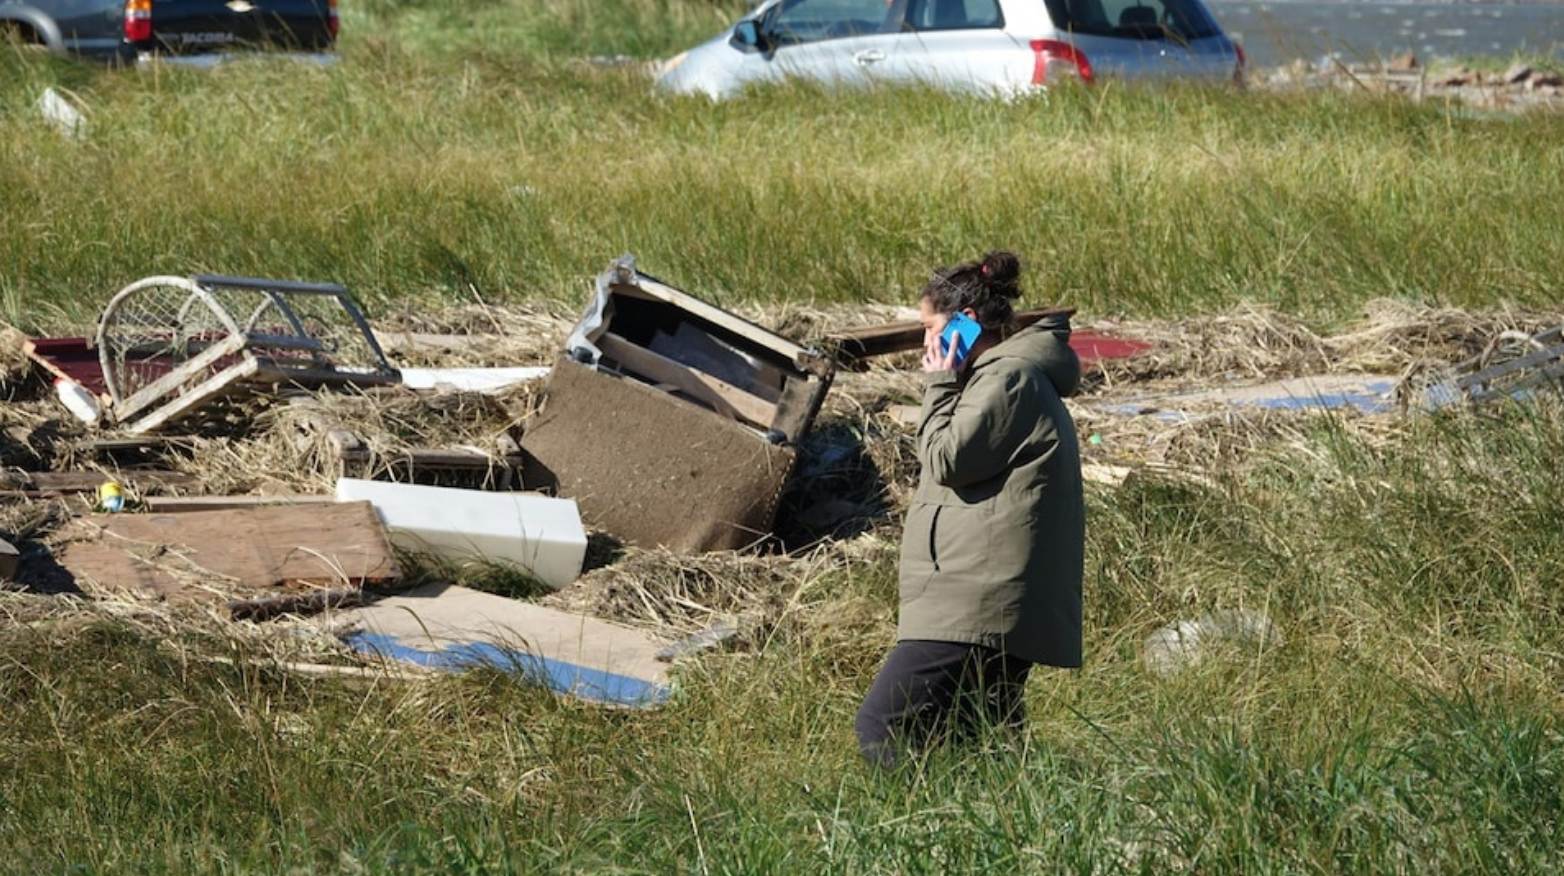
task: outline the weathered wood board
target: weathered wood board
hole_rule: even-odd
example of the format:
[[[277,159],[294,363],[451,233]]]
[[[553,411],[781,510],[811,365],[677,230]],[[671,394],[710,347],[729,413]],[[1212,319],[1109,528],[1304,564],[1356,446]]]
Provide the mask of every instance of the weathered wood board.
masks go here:
[[[257,495],[176,496],[172,497],[154,496],[142,498],[142,504],[147,512],[160,514],[205,512],[265,507],[311,505],[335,503],[337,499],[331,495],[289,494],[272,496]]]
[[[340,614],[338,619],[357,628],[344,639],[358,651],[449,671],[485,665],[523,676],[558,693],[589,701],[622,706],[649,707],[666,703],[671,691],[667,664],[656,657],[663,645],[642,631],[587,616],[570,613],[449,584],[429,584]]]
[[[359,585],[396,579],[401,575],[384,529],[368,501],[160,514],[96,514],[75,519],[61,529],[64,544],[57,552],[58,563],[79,581],[85,579],[110,589],[145,591],[169,597],[286,585]]]
[[[867,358],[920,349],[924,342],[924,326],[916,319],[842,330],[827,336],[826,340],[831,346],[838,363],[845,368],[861,368]],[[1113,336],[1085,330],[1075,330],[1071,332],[1070,345],[1086,367],[1103,360],[1129,358],[1151,349],[1151,344],[1137,339]],[[1045,307],[1016,312],[1017,325],[1028,326],[1047,316],[1063,313],[1072,316],[1076,309],[1067,307]]]

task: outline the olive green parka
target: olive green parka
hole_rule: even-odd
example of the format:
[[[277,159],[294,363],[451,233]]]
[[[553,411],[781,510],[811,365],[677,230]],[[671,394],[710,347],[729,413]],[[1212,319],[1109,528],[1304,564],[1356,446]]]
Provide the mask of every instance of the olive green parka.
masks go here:
[[[966,370],[932,372],[926,379],[917,440],[922,474],[907,515],[901,553],[899,639],[945,641],[986,646],[1035,663],[1078,668],[1082,660],[1082,590],[1085,526],[1078,439],[1072,418],[1061,398],[1075,394],[1081,375],[1080,361],[1069,345],[1069,316],[1054,314],[984,351]]]

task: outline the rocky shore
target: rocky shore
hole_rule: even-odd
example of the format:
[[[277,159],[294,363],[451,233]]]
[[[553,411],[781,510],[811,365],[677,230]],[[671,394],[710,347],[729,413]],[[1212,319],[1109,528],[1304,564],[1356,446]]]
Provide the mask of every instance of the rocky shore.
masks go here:
[[[1512,111],[1564,109],[1564,75],[1556,70],[1544,70],[1519,62],[1501,71],[1483,71],[1460,65],[1425,66],[1415,55],[1406,54],[1376,66],[1348,65],[1329,58],[1315,65],[1302,61],[1280,68],[1257,72],[1249,77],[1252,85],[1270,89],[1307,89],[1338,88],[1404,94],[1415,100],[1439,100],[1487,110]]]

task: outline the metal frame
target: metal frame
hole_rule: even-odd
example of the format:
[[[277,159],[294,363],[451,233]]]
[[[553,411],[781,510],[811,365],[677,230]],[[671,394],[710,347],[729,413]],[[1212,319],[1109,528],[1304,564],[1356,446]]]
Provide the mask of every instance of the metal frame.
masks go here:
[[[307,386],[380,385],[400,383],[400,374],[390,364],[368,324],[343,286],[201,273],[192,277],[152,276],[130,284],[112,297],[97,321],[96,345],[108,392],[111,417],[135,435],[151,431],[183,418],[215,399],[284,384]],[[225,297],[238,294],[245,311],[242,325]],[[265,325],[263,320],[272,313],[281,325]],[[326,304],[325,309],[304,308],[305,302]]]

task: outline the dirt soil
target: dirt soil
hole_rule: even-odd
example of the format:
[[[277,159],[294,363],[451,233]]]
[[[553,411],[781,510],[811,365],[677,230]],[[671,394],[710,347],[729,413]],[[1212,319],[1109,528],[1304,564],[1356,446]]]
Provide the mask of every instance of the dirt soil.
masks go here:
[[[66,520],[93,511],[98,480],[116,479],[128,487],[130,506],[160,495],[330,495],[340,475],[394,477],[412,448],[479,451],[501,468],[540,398],[537,381],[492,394],[397,387],[369,392],[294,392],[229,402],[156,442],[118,442],[112,428],[87,428],[67,412],[12,330],[0,342],[0,536],[19,548],[18,578],[0,590],[0,613],[15,619],[105,612],[159,629],[195,624],[222,636],[249,639],[284,661],[351,663],[360,660],[336,640],[329,618],[289,615],[259,623],[234,621],[220,598],[184,604],[43,577]],[[1401,429],[1422,388],[1473,357],[1491,359],[1526,349],[1525,338],[1560,325],[1557,312],[1429,310],[1388,301],[1373,303],[1349,331],[1323,337],[1289,316],[1256,308],[1171,322],[1077,320],[1076,329],[1147,341],[1152,348],[1136,357],[1091,364],[1081,395],[1071,400],[1093,489],[1110,489],[1129,472],[1145,468],[1195,478],[1243,466],[1256,449],[1286,440],[1326,410],[1351,429],[1390,435]],[[780,628],[860,640],[877,649],[891,633],[891,606],[829,599],[815,591],[824,573],[894,562],[900,517],[917,478],[912,429],[921,386],[916,352],[874,358],[864,370],[839,372],[814,428],[800,444],[796,473],[778,515],[775,540],[755,551],[687,556],[625,546],[608,533],[593,532],[584,575],[564,591],[520,594],[543,603],[649,629],[671,640],[722,623],[738,623],[742,642],[756,643]],[[569,314],[487,307],[430,315],[397,313],[377,320],[374,327],[394,364],[405,368],[551,365],[575,319]],[[737,313],[803,345],[819,343],[830,330],[914,319],[914,311],[889,307],[820,310],[788,308]],[[1366,389],[1377,405],[1247,404],[1243,401],[1291,393],[1279,381],[1301,378]],[[349,467],[321,423],[347,424],[367,452]],[[38,473],[90,473],[74,488],[36,489]],[[481,487],[458,472],[452,484]],[[410,585],[434,572],[410,575]]]

